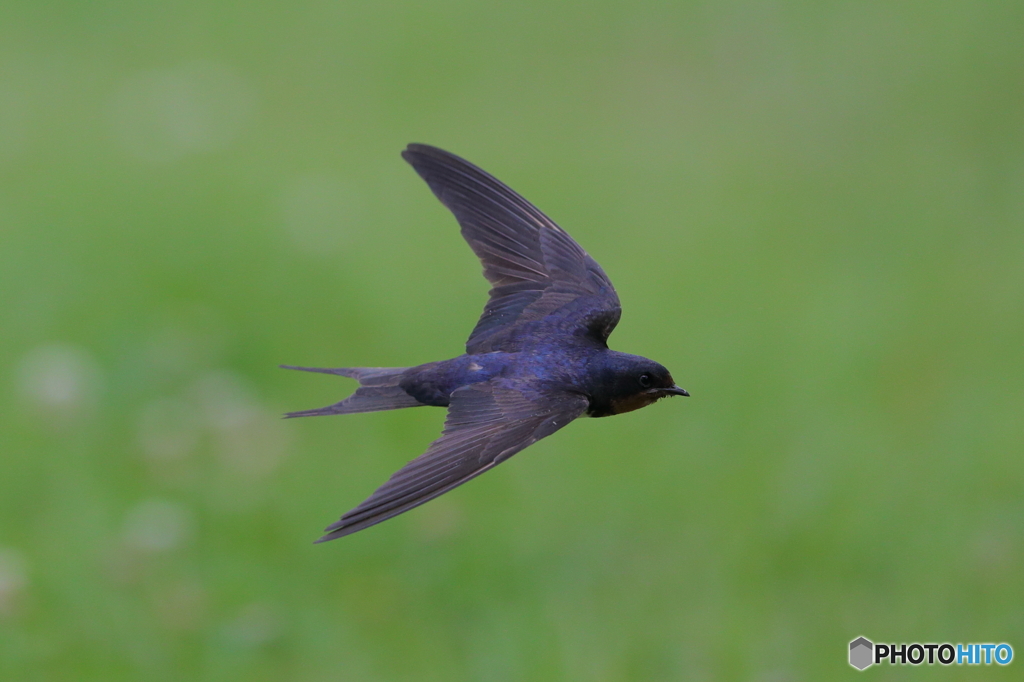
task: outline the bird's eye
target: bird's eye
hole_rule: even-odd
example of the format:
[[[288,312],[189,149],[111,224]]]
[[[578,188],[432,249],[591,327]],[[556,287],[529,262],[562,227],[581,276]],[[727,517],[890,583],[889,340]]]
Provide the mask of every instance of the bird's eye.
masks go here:
[[[638,380],[641,387],[645,388],[649,388],[651,385],[651,377],[649,374],[645,373],[641,374]]]

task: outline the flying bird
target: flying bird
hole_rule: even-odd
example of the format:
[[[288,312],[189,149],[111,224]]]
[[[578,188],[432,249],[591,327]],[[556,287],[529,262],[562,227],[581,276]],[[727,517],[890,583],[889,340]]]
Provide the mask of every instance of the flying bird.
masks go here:
[[[489,470],[581,416],[604,417],[639,409],[667,396],[688,396],[663,365],[646,358],[609,350],[606,341],[621,317],[620,301],[606,273],[562,228],[508,186],[464,159],[436,147],[412,143],[401,153],[455,217],[463,236],[483,264],[483,274],[492,285],[485,308],[466,344],[466,353],[453,359],[400,368],[317,368],[282,365],[282,368],[339,375],[355,379],[361,384],[353,394],[338,403],[319,409],[287,413],[286,418],[369,412],[427,405],[448,408],[442,435],[356,507],[329,526],[318,542],[333,540],[364,529],[423,504]]]

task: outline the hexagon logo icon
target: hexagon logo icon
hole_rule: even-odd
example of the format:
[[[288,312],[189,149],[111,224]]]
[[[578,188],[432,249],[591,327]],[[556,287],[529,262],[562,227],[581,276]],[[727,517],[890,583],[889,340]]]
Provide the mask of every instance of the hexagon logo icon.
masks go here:
[[[863,670],[873,664],[873,643],[863,637],[859,637],[849,643],[849,664],[859,670]]]

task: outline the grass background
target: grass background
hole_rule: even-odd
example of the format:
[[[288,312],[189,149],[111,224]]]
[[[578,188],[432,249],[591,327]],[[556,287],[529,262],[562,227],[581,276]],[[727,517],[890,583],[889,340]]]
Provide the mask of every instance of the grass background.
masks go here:
[[[12,680],[823,680],[857,675],[845,662],[848,641],[1007,642],[1024,651],[1024,4],[1009,2],[440,3],[14,2],[4,3],[0,52],[0,678]],[[453,220],[397,154],[410,140],[439,145],[467,157],[512,185],[568,229],[613,277],[626,310],[611,346],[660,360],[693,395],[623,417],[577,423],[483,478],[412,513],[334,544],[312,546],[320,531],[436,437],[444,413],[426,410],[280,422],[280,412],[326,405],[348,394],[351,381],[279,371],[275,365],[410,365],[457,355],[483,304],[487,287]],[[1022,663],[1003,668],[931,668],[928,679],[1010,679]],[[879,680],[911,677],[906,669],[884,667],[866,672]]]

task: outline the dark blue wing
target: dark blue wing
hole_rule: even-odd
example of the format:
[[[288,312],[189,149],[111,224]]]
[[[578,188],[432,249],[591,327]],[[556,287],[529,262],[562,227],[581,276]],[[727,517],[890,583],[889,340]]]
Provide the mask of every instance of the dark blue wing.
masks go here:
[[[326,529],[327,533],[318,542],[333,540],[366,528],[409,510],[445,493],[490,469],[540,439],[550,435],[582,414],[590,404],[582,395],[570,393],[540,393],[530,387],[492,381],[464,386],[453,393],[443,433],[424,453],[397,472],[367,499]]]
[[[410,163],[459,222],[462,234],[483,264],[485,277],[492,283],[489,302],[466,344],[467,354],[518,350],[540,331],[558,332],[586,343],[605,345],[621,314],[619,300],[612,284],[600,266],[563,230],[535,207],[507,186],[474,165],[446,151],[426,145],[412,144],[403,153],[403,158]]]

